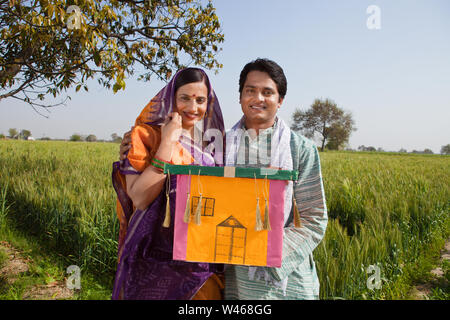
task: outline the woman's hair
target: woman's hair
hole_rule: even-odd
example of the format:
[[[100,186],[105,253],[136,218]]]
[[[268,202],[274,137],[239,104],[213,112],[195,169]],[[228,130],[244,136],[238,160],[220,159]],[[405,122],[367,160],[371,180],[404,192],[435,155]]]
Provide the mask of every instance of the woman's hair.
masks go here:
[[[266,72],[270,77],[276,84],[281,99],[283,99],[286,94],[287,90],[287,80],[284,73],[282,68],[278,64],[271,60],[267,59],[257,59],[247,64],[246,64],[241,72],[239,82],[239,92],[241,96],[243,88],[245,83],[248,73],[252,71],[257,71]]]
[[[178,89],[182,86],[190,83],[201,82],[205,83],[206,86],[208,90],[208,96],[209,94],[209,89],[208,80],[205,73],[201,70],[196,68],[186,68],[180,72],[175,80],[174,87],[174,92],[176,93]]]

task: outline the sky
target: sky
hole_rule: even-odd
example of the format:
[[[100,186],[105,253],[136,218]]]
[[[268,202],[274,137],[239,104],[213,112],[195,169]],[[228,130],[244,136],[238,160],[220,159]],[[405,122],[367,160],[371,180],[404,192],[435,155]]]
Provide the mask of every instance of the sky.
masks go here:
[[[240,72],[245,64],[257,58],[268,58],[277,62],[284,70],[288,83],[287,94],[277,115],[290,124],[295,109],[307,110],[315,99],[332,99],[341,108],[352,113],[357,130],[350,136],[349,145],[354,149],[362,145],[393,151],[403,148],[408,151],[429,149],[438,154],[442,146],[450,143],[450,1],[446,0],[279,0],[214,0],[214,5],[226,39],[217,57],[223,68],[216,74],[212,71],[207,71],[222,108],[226,128],[230,128],[243,115],[239,104],[238,81]],[[0,100],[0,133],[7,135],[9,128],[30,130],[35,138],[45,137],[67,139],[74,133],[96,135],[98,139],[110,139],[113,133],[120,135],[128,131],[144,106],[165,84],[160,81],[142,82],[130,77],[126,83],[126,90],[116,93],[101,87],[94,81],[89,86],[89,91],[75,93],[74,89],[67,91],[72,99],[64,106],[52,108],[50,113],[40,110],[47,118],[38,114],[28,105],[14,99]],[[379,15],[367,10],[371,5],[378,8]]]

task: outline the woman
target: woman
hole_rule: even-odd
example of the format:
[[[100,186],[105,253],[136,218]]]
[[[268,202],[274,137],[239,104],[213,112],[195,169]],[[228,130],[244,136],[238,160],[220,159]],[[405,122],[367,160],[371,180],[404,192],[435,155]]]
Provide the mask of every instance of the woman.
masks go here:
[[[125,159],[113,164],[113,184],[118,196],[117,210],[120,223],[119,244],[119,259],[112,299],[220,299],[220,289],[221,283],[215,272],[221,272],[223,266],[205,263],[194,263],[172,260],[173,238],[174,231],[173,227],[175,202],[176,176],[166,176],[161,169],[164,163],[185,164],[216,165],[213,154],[206,152],[200,134],[212,128],[224,133],[223,118],[218,101],[206,75],[201,69],[189,68],[178,72],[166,86],[151,100],[138,117],[131,133],[131,146]]]

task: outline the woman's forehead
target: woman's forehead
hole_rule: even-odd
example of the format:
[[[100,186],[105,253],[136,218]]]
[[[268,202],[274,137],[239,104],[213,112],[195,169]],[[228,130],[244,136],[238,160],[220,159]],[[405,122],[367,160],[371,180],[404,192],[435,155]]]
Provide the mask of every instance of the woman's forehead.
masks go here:
[[[177,90],[177,95],[182,95],[180,94],[192,96],[194,95],[197,96],[207,96],[208,92],[207,85],[203,82],[192,82],[194,83],[189,83],[182,86]]]

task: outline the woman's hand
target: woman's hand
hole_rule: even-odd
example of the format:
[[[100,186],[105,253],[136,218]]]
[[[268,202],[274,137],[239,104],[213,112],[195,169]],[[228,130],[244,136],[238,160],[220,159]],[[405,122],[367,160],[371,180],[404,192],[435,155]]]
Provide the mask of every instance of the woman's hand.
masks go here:
[[[175,112],[171,112],[167,117],[165,123],[161,127],[161,143],[164,144],[171,145],[177,142],[181,136],[182,130],[182,118],[179,113]]]
[[[182,131],[182,117],[176,112],[172,112],[174,113],[169,114],[165,122],[161,127],[161,141],[160,145],[156,154],[162,160],[170,162],[172,156],[173,148],[175,144],[179,139],[181,135]]]
[[[125,159],[126,158],[126,154],[125,154],[131,147],[131,133],[134,127],[132,127],[129,131],[124,134],[120,147],[119,154],[119,158],[121,161]]]

